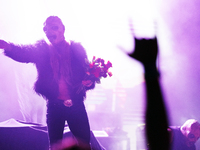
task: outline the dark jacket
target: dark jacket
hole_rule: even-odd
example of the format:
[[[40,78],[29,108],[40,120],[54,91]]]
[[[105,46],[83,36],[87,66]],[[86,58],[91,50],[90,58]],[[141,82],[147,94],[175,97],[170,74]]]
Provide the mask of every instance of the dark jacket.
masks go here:
[[[172,136],[172,141],[171,150],[196,150],[196,148],[194,144],[192,147],[187,147],[186,143],[185,145],[185,140],[184,136],[181,131],[179,125],[178,127],[176,126],[170,126],[169,129],[170,127],[172,134],[171,132]]]
[[[36,44],[32,45],[17,45],[11,44],[12,49],[8,51],[9,50],[4,51],[5,55],[11,58],[16,61],[26,63],[34,63],[37,69],[37,73],[38,73],[37,79],[34,85],[34,89],[36,93],[42,96],[46,99],[51,100],[56,99],[58,96],[58,85],[55,79],[54,78],[53,72],[50,61],[50,56],[49,45],[43,40],[39,40]],[[70,47],[71,65],[72,75],[70,78],[72,85],[69,87],[71,99],[74,101],[78,98],[84,100],[84,99],[86,95],[86,90],[95,88],[94,87],[94,83],[91,87],[84,90],[81,90],[81,92],[77,92],[81,85],[82,79],[83,81],[86,74],[86,68],[88,64],[85,63],[85,59],[87,59],[86,51],[85,50],[81,45],[82,44],[78,43],[72,41]]]

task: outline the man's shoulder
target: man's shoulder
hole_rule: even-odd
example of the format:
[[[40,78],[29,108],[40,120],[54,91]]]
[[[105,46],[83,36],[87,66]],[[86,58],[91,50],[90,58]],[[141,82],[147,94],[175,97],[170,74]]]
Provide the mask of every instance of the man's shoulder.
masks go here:
[[[70,41],[70,44],[71,48],[78,50],[84,50],[84,48],[80,42],[74,41]]]
[[[179,130],[180,128],[180,126],[169,126],[170,129],[175,130]]]
[[[86,50],[85,49],[80,42],[72,41],[70,41],[70,48],[71,46],[70,50],[71,49],[73,54],[77,57],[77,56],[80,57],[85,57],[83,58],[87,57]]]
[[[47,42],[43,39],[39,39],[41,40],[35,41],[37,42],[33,45],[39,47],[43,47],[47,48],[48,46]]]
[[[182,134],[180,130],[180,126],[169,126],[168,131],[172,133],[170,134],[174,134],[172,135],[176,137],[178,136],[182,136]]]

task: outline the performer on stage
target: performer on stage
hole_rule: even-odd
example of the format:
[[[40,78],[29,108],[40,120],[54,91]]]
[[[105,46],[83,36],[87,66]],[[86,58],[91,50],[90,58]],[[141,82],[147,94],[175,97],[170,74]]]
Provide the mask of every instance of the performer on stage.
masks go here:
[[[67,42],[64,35],[65,27],[62,22],[60,18],[56,16],[49,16],[44,23],[43,31],[44,31],[50,43],[51,44],[47,44],[44,39],[39,41],[34,45],[18,45],[4,41],[5,40],[0,40],[0,48],[4,50],[5,55],[11,58],[16,61],[24,63],[34,63],[37,69],[38,75],[36,83],[35,81],[34,89],[36,93],[44,97],[47,101],[47,122],[50,145],[62,140],[65,123],[66,120],[71,131],[76,138],[78,144],[82,144],[86,145],[86,147],[90,148],[90,127],[86,110],[84,104],[84,100],[86,97],[86,91],[95,87],[95,79],[89,76],[87,70],[89,64],[85,62],[89,59],[87,59],[86,51],[81,44],[73,41]],[[85,78],[87,75],[87,79]]]

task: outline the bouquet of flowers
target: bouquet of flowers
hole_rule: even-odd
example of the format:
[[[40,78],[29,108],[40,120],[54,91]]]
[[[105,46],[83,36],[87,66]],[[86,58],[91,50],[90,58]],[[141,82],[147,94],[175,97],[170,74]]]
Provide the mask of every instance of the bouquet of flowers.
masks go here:
[[[112,67],[112,64],[109,60],[105,65],[105,61],[103,59],[99,58],[97,58],[97,60],[95,56],[93,56],[92,62],[88,62],[90,61],[86,60],[86,64],[87,63],[89,67],[87,68],[87,72],[86,72],[88,76],[92,76],[94,78],[96,83],[100,83],[100,80],[102,77],[107,78],[105,77],[110,76],[111,78],[112,74],[113,73],[109,72],[109,68]]]
[[[87,66],[86,71],[86,76],[84,81],[82,81],[82,85],[79,89],[78,91],[80,92],[82,90],[86,90],[86,88],[91,89],[89,88],[94,82],[94,84],[96,83],[100,84],[101,83],[100,80],[102,77],[105,78],[108,76],[111,77],[113,73],[109,72],[109,68],[112,67],[112,64],[109,60],[106,64],[104,60],[105,59],[97,58],[97,60],[95,56],[93,56],[93,58],[91,62],[90,63],[87,59],[86,62]]]

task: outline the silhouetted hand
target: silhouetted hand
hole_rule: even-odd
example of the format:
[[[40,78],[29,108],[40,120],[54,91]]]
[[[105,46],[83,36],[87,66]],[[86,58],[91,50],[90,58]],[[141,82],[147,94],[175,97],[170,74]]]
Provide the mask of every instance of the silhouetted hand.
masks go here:
[[[135,41],[135,49],[133,53],[128,55],[135,59],[139,61],[143,64],[155,64],[156,62],[158,50],[157,42],[157,38],[156,37],[152,39],[137,39],[134,37],[133,37]]]
[[[135,37],[134,28],[131,19],[129,23],[130,28],[131,36],[132,34],[133,43],[135,43],[135,46],[133,51],[129,56],[139,61],[143,64],[156,64],[156,62],[158,51],[157,38],[155,37],[150,39],[148,38],[142,38],[140,39]]]

